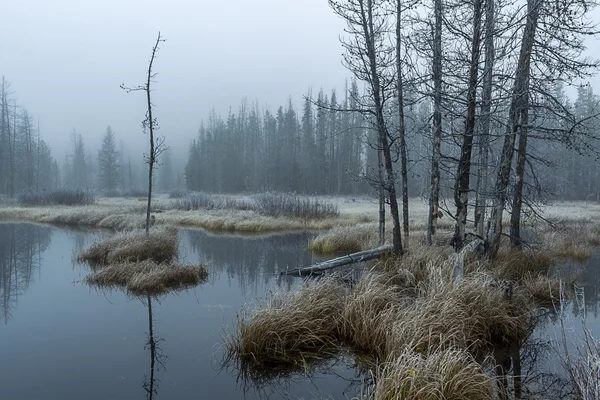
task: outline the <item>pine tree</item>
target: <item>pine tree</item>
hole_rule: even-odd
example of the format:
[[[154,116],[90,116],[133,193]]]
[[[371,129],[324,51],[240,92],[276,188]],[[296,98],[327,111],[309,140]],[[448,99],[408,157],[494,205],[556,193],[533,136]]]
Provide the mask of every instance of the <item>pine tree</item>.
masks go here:
[[[101,147],[98,152],[98,166],[99,168],[98,175],[99,188],[103,191],[111,192],[117,190],[119,181],[119,156],[116,147],[116,143],[115,136],[110,126],[108,126],[105,133]]]

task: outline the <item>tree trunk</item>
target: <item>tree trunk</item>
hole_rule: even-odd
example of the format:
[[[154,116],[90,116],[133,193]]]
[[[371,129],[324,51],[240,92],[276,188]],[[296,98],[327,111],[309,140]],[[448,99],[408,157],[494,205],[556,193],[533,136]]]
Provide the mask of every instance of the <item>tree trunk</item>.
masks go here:
[[[383,102],[381,94],[380,77],[378,72],[374,39],[375,32],[373,26],[373,9],[372,0],[367,0],[367,6],[365,11],[364,2],[360,1],[363,31],[366,43],[369,65],[372,91],[378,131],[379,144],[383,152],[386,175],[385,187],[387,191],[393,223],[393,238],[394,254],[399,257],[403,253],[399,215],[395,186],[395,179],[393,169],[388,133],[383,112]]]
[[[469,78],[469,84],[467,96],[467,113],[463,138],[454,191],[454,198],[457,209],[456,216],[455,232],[452,240],[455,252],[459,252],[462,249],[465,235],[468,207],[468,202],[470,183],[471,157],[472,153],[475,122],[476,100],[478,78],[480,47],[481,24],[482,8],[481,0],[474,0],[473,7],[473,36],[471,46],[471,58]]]
[[[440,172],[441,145],[442,127],[442,115],[441,111],[442,95],[442,0],[434,0],[435,26],[432,67],[434,86],[433,136],[431,172],[431,189],[429,199],[429,210],[427,231],[426,244],[431,246],[436,230],[437,222],[439,215]]]
[[[520,233],[520,225],[522,205],[522,198],[524,178],[527,146],[528,134],[527,124],[528,122],[528,115],[524,115],[523,125],[519,131],[519,140],[517,158],[516,173],[514,191],[513,195],[512,210],[510,225],[511,245],[516,248],[521,248],[522,244]]]
[[[153,76],[152,71],[152,66],[158,46],[161,40],[160,31],[154,47],[149,65],[146,85],[145,89],[147,97],[148,118],[148,122],[150,142],[150,151],[148,163],[149,164],[148,185],[147,211],[146,214],[146,225],[145,227],[146,235],[149,235],[150,222],[151,218],[151,207],[153,180],[153,167],[156,161],[156,153],[154,137],[154,123],[152,115],[151,90],[151,80]]]
[[[378,157],[378,177],[379,183],[378,187],[379,203],[379,244],[383,245],[385,241],[385,200],[384,183],[383,172],[382,151],[378,147],[377,151]]]
[[[480,119],[481,123],[481,129],[479,137],[479,166],[476,187],[475,228],[477,234],[482,238],[484,234],[484,224],[488,194],[488,167],[491,115],[491,111],[493,80],[493,70],[495,54],[494,40],[495,18],[495,9],[494,0],[487,0],[486,7],[485,34],[485,59],[483,83],[481,111]]]
[[[517,133],[528,120],[528,101],[531,52],[534,44],[539,12],[542,0],[528,0],[528,9],[527,20],[524,30],[512,94],[508,121],[500,161],[496,183],[494,203],[488,227],[489,257],[494,258],[498,253],[502,231],[502,219],[506,201],[506,193],[509,183],[510,173],[514,150],[515,139]]]
[[[408,191],[407,153],[405,133],[404,99],[403,92],[404,88],[403,81],[401,53],[401,4],[402,0],[397,0],[396,42],[396,58],[397,78],[398,106],[399,132],[401,169],[402,189],[402,208],[404,239],[404,247],[408,249],[409,241],[409,212],[408,208],[409,204]]]

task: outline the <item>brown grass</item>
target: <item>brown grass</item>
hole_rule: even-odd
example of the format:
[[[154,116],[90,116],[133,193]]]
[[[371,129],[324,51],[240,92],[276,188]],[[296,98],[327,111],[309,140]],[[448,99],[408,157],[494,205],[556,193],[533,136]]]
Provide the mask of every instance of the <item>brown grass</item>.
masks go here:
[[[169,263],[176,257],[178,249],[177,236],[176,229],[160,227],[151,229],[149,236],[146,236],[145,231],[139,230],[124,232],[115,235],[111,237],[94,243],[86,250],[79,254],[78,260],[89,264],[92,266],[100,266],[121,263],[127,263],[150,260],[156,263]]]
[[[395,357],[391,361],[384,363],[378,372],[378,377],[374,392],[374,400],[431,400],[435,399],[454,400],[478,400],[494,398],[494,380],[482,370],[482,368],[466,350],[454,348],[442,349],[424,356],[408,345]]]
[[[343,253],[352,253],[373,248],[378,246],[378,237],[377,224],[371,223],[366,223],[350,227],[337,227],[330,230],[319,235],[309,242],[309,249],[314,252],[320,254]]]
[[[201,265],[179,265],[159,263],[149,260],[134,262],[124,262],[109,265],[86,277],[86,282],[91,285],[103,287],[120,287],[135,295],[154,295],[163,294],[171,291],[195,286],[206,281],[208,277],[207,268]]]
[[[414,346],[416,350],[424,353],[432,349],[456,346],[466,349],[474,355],[481,357],[487,356],[495,346],[502,346],[522,341],[530,332],[532,326],[530,303],[526,297],[517,292],[508,298],[505,288],[484,274],[473,274],[457,284],[443,283],[443,280],[431,279],[426,293],[418,298],[409,307],[399,308],[387,345],[387,354],[398,354],[408,345]]]
[[[341,318],[346,294],[345,289],[333,278],[327,278],[314,282],[305,283],[298,292],[276,294],[260,309],[249,314],[242,314],[239,318],[236,333],[227,337],[226,342],[230,356],[241,362],[242,367],[263,370],[282,366],[305,367],[308,360],[325,359],[338,352],[338,343],[336,336]]]
[[[377,358],[385,357],[387,338],[397,312],[397,308],[402,306],[407,301],[405,296],[409,294],[405,285],[397,285],[392,279],[401,280],[397,277],[385,274],[369,273],[362,278],[349,295],[343,313],[343,317],[338,336],[341,341],[356,350],[370,355]]]

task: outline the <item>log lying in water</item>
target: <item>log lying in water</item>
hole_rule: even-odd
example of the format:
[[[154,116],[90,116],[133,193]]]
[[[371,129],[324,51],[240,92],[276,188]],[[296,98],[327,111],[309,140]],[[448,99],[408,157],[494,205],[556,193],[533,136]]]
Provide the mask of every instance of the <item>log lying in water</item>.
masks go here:
[[[322,271],[337,267],[378,258],[383,255],[390,253],[393,249],[393,245],[385,245],[380,247],[343,256],[302,268],[298,268],[282,272],[281,275],[306,276],[317,274]]]

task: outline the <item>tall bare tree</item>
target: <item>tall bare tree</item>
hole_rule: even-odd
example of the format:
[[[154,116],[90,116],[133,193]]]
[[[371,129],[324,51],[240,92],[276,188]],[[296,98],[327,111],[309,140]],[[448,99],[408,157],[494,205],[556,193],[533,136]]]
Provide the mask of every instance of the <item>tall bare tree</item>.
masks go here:
[[[437,221],[440,214],[439,206],[440,188],[440,167],[441,151],[442,129],[442,21],[443,11],[442,0],[434,0],[434,13],[435,23],[433,45],[432,71],[434,86],[434,91],[433,130],[431,168],[430,174],[431,178],[431,185],[429,199],[429,207],[427,231],[426,241],[427,245],[431,245],[436,231]]]
[[[456,207],[456,220],[454,236],[452,241],[456,252],[462,249],[465,236],[465,231],[467,219],[469,193],[470,187],[471,165],[471,158],[473,147],[473,141],[475,129],[475,119],[477,95],[480,49],[482,6],[482,0],[473,0],[473,29],[471,45],[471,58],[469,70],[469,79],[467,93],[467,111],[459,161],[454,190],[454,199]]]
[[[396,5],[396,54],[397,86],[398,108],[398,118],[399,122],[398,129],[398,138],[400,146],[401,177],[402,187],[402,211],[404,239],[404,247],[407,248],[409,244],[409,207],[408,184],[407,150],[406,139],[406,129],[404,109],[404,86],[402,52],[402,9],[403,7],[402,0],[397,0]]]
[[[476,197],[475,214],[475,229],[477,234],[482,238],[484,234],[484,226],[486,207],[488,196],[488,184],[489,168],[488,163],[490,147],[490,137],[493,79],[493,72],[495,56],[494,36],[495,24],[495,0],[486,0],[485,13],[485,32],[484,41],[485,61],[483,73],[483,78],[482,97],[479,120],[480,124],[479,137],[479,164],[475,192]]]
[[[488,227],[489,255],[492,258],[496,256],[499,250],[502,233],[502,219],[507,197],[516,136],[519,130],[526,128],[528,122],[529,108],[529,91],[531,55],[534,44],[540,10],[543,0],[528,0],[526,22],[523,33],[518,62],[516,69],[514,85],[512,91],[510,107],[496,181],[493,207]]]
[[[164,143],[164,137],[155,137],[154,131],[158,129],[158,124],[152,113],[151,90],[151,84],[156,76],[152,71],[153,65],[156,55],[160,43],[165,41],[159,32],[155,43],[153,47],[147,71],[147,76],[145,84],[134,87],[127,87],[122,84],[121,88],[127,92],[138,91],[144,91],[146,95],[147,107],[146,118],[142,121],[142,126],[144,130],[148,129],[150,150],[146,160],[148,167],[148,190],[145,231],[148,236],[149,232],[151,217],[151,208],[153,181],[153,170],[157,162],[158,156],[167,149]]]
[[[389,70],[394,61],[389,56],[389,49],[387,43],[389,31],[387,19],[388,13],[383,0],[329,0],[330,5],[336,14],[342,17],[347,22],[347,32],[352,36],[348,39],[341,41],[347,53],[344,58],[346,65],[355,75],[358,79],[367,83],[372,104],[371,113],[375,120],[378,140],[378,148],[382,151],[384,168],[386,173],[384,186],[386,191],[393,223],[393,241],[394,253],[399,256],[403,253],[400,222],[391,149],[393,145],[384,113],[387,99],[394,97],[390,92],[394,79]]]

